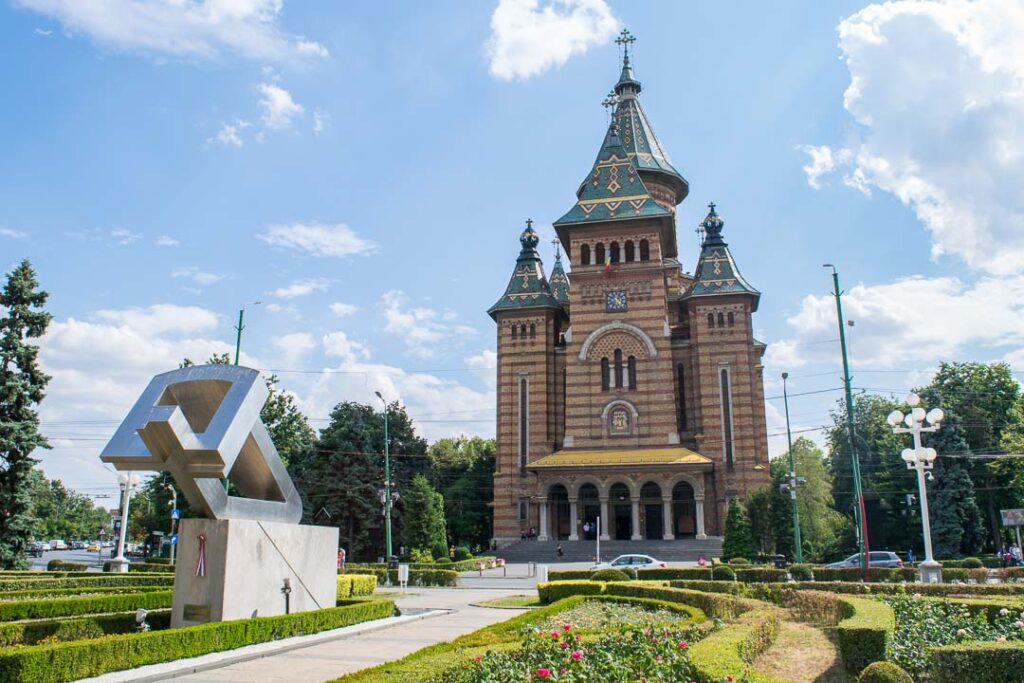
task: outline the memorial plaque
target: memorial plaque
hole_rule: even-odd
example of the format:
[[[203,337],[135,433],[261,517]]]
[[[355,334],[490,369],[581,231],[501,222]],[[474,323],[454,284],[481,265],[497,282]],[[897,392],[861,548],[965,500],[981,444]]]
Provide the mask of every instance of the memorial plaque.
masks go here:
[[[185,604],[183,611],[183,620],[186,621],[200,623],[206,623],[210,621],[210,605],[206,604]]]

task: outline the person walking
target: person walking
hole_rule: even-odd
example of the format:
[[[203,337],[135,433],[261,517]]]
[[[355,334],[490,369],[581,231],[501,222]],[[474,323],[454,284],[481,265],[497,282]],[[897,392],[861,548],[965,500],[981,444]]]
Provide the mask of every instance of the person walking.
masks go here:
[[[912,549],[908,549],[907,556],[907,560],[908,564],[913,565],[915,561],[915,557]]]
[[[1014,543],[1010,549],[1012,560],[1014,566],[1020,566],[1024,557],[1022,553],[1021,547]]]
[[[564,553],[562,545],[559,543],[556,548],[556,551],[557,559],[560,560],[563,558]]]

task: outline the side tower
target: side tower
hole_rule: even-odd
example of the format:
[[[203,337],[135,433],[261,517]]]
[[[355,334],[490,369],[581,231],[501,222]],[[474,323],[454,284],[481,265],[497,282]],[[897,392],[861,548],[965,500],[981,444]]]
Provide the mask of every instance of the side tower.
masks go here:
[[[494,537],[500,545],[517,540],[526,529],[539,527],[539,521],[530,500],[534,492],[527,468],[529,463],[551,453],[561,437],[563,383],[556,365],[556,349],[562,346],[563,326],[568,318],[559,297],[565,298],[568,284],[566,275],[557,261],[550,284],[545,276],[542,262],[537,251],[538,236],[530,220],[520,238],[521,250],[505,293],[488,311],[497,324],[497,455],[494,482]]]

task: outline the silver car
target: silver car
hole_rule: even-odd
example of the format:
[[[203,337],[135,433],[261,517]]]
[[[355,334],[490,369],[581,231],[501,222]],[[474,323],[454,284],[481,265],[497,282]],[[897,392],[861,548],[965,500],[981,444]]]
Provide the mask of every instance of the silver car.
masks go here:
[[[869,551],[869,564],[871,567],[888,568],[902,568],[903,562],[895,552],[887,551]],[[844,560],[832,563],[827,565],[828,568],[841,568],[860,567],[860,554],[854,554]]]
[[[590,569],[595,570],[611,568],[618,569],[634,569],[639,570],[644,569],[663,568],[667,568],[667,563],[646,555],[632,554],[619,556],[610,562],[604,562],[596,564]]]

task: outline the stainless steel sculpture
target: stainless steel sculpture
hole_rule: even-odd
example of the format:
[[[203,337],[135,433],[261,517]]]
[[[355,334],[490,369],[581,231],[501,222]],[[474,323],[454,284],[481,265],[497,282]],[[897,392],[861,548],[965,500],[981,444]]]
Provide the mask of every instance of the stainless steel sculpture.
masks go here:
[[[249,368],[225,365],[204,365],[184,368],[158,375],[152,380],[101,454],[101,459],[122,471],[154,470],[170,472],[195,511],[213,519],[239,519],[299,523],[302,512],[301,500],[260,417],[260,413],[269,393],[259,371]],[[228,476],[242,496],[227,495],[221,480]]]

